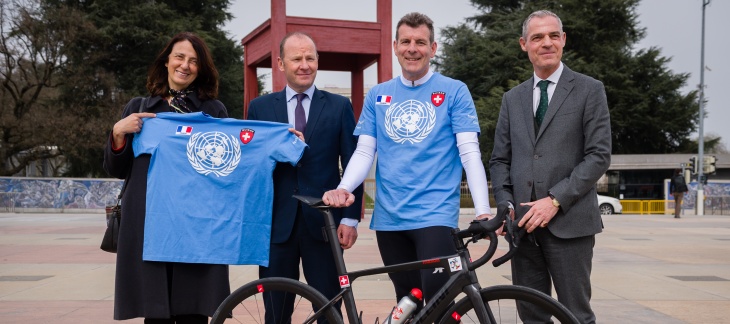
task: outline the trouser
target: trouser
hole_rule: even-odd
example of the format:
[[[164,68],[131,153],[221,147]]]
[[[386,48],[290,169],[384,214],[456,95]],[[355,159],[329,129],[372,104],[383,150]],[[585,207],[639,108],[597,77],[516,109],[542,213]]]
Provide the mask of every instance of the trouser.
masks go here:
[[[384,266],[457,254],[451,234],[451,228],[443,226],[435,226],[418,229],[401,231],[376,231],[378,246]],[[416,312],[420,311],[424,304],[428,302],[449,279],[449,269],[427,269],[393,273],[388,274],[394,286],[396,295],[396,302],[410,293],[412,288],[418,288],[423,291],[424,303],[419,304]]]
[[[329,244],[323,240],[313,237],[304,223],[300,207],[294,227],[288,241],[281,243],[272,243],[270,247],[270,257],[268,267],[259,267],[259,278],[276,277],[284,277],[299,280],[300,276],[300,269],[299,265],[301,260],[302,269],[308,285],[316,289],[328,299],[334,298],[340,291],[339,280],[334,260]],[[275,319],[274,314],[282,314],[286,317],[291,315],[294,304],[294,296],[275,293],[265,293],[266,323],[280,323],[282,319]],[[340,313],[341,301],[336,304],[334,308]]]
[[[681,212],[681,208],[684,195],[684,193],[676,192],[672,194],[675,200],[675,210],[674,215],[675,217],[679,217]]]
[[[591,293],[590,275],[592,268],[593,248],[595,244],[595,235],[568,239],[557,238],[546,228],[538,228],[531,234],[524,236],[512,261],[512,274],[513,284],[530,287],[550,295],[554,284],[559,302],[568,308],[578,319],[582,323],[595,323],[596,319],[590,305]],[[549,323],[550,315],[533,305],[518,302],[518,313],[524,323]]]

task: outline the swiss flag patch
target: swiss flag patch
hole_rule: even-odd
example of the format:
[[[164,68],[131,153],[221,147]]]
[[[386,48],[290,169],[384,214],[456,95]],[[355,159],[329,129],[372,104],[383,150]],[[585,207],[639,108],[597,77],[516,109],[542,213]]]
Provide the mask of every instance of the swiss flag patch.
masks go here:
[[[438,91],[432,93],[431,98],[432,103],[437,107],[441,105],[445,100],[445,92]]]
[[[247,144],[253,139],[255,131],[251,129],[247,128],[246,129],[242,129],[239,135],[239,137],[241,141],[243,144]]]

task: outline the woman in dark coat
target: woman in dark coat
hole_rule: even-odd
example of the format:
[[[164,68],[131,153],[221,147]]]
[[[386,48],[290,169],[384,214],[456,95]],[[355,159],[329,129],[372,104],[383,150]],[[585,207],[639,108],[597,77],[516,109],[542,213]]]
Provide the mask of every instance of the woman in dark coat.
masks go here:
[[[217,307],[230,293],[228,265],[221,265],[142,261],[145,214],[147,178],[151,155],[147,154],[134,158],[132,146],[133,135],[142,129],[143,118],[156,117],[155,113],[166,112],[188,113],[202,111],[214,117],[227,117],[227,111],[221,102],[216,100],[218,92],[218,73],[214,65],[208,48],[202,39],[191,33],[180,33],[173,38],[158,55],[149,70],[146,86],[150,96],[144,107],[140,107],[143,102],[143,98],[134,98],[125,107],[120,121],[115,124],[108,140],[104,158],[104,168],[111,176],[122,179],[129,173],[128,184],[122,200],[122,215],[117,256],[114,307],[114,320],[123,320],[143,316],[146,324],[163,323],[208,323],[208,317],[213,315]]]

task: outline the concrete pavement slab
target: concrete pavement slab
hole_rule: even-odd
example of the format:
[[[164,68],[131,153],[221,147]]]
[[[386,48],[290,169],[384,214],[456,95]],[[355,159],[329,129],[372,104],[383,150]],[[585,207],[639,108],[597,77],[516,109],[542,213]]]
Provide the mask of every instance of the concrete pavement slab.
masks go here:
[[[678,220],[666,215],[604,215],[605,231],[597,236],[593,272],[593,305],[600,323],[730,323],[730,216],[702,216],[688,215]],[[28,214],[0,213],[0,323],[112,323],[115,256],[98,248],[105,227],[104,214]],[[386,275],[358,278],[353,284],[359,310],[363,311],[365,323],[373,323],[376,316],[382,318],[395,303],[392,286]],[[382,266],[373,232],[368,229],[369,214],[360,226],[358,242],[344,254],[349,271]],[[497,268],[487,265],[476,271],[483,286],[510,283],[510,270],[508,264]],[[230,278],[233,289],[257,278],[258,272],[255,266],[231,266]],[[459,226],[464,228],[473,216],[465,212]],[[477,245],[472,248],[473,256],[484,250],[487,246]],[[504,253],[507,245],[501,242],[498,254]],[[143,323],[140,318],[124,323]]]

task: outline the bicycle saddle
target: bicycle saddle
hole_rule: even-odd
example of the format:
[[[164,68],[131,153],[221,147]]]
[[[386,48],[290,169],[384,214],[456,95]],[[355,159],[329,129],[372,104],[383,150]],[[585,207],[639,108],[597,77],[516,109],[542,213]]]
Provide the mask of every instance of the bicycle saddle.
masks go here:
[[[322,198],[310,197],[312,196],[293,195],[294,198],[306,204],[311,207],[316,208],[322,209],[331,207],[323,203]]]

